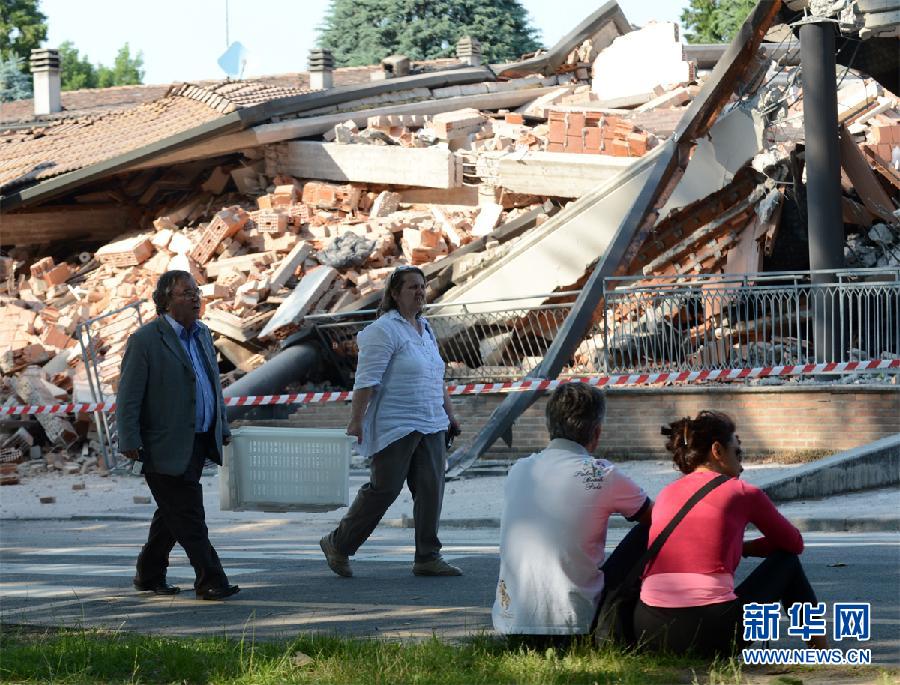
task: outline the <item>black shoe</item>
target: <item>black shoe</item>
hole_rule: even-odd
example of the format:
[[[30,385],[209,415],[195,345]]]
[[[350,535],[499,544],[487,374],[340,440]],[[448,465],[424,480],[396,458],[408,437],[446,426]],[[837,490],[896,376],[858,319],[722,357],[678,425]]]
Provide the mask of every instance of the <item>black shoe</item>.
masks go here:
[[[225,585],[227,586],[215,587],[211,587],[204,590],[197,590],[196,593],[197,598],[203,600],[222,600],[237,593],[240,589],[238,585]]]
[[[141,592],[152,592],[158,595],[173,595],[177,594],[181,591],[180,587],[167,584],[165,580],[159,581],[152,583],[144,583],[140,582],[136,579],[133,579],[133,584],[135,589]]]

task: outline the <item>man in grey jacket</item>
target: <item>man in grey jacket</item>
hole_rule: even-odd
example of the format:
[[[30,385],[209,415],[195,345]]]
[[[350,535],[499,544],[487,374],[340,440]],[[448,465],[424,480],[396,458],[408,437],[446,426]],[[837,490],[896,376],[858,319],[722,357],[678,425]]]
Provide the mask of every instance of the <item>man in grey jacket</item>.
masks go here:
[[[137,559],[134,588],[163,595],[177,594],[181,589],[166,582],[169,553],[176,542],[183,547],[195,572],[194,590],[199,599],[218,600],[235,594],[240,588],[230,584],[209,538],[205,520],[200,478],[206,458],[222,464],[222,446],[230,441],[214,347],[209,330],[200,320],[200,293],[192,276],[184,271],[168,271],[159,278],[153,297],[158,316],[131,335],[123,358],[117,400],[118,449],[129,459],[142,461],[144,477],[157,504],[146,543]]]

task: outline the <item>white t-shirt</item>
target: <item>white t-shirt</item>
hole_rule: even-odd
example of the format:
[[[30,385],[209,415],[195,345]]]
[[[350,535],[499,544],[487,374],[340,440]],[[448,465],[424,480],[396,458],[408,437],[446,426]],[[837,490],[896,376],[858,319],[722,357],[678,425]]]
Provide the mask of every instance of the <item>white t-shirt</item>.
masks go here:
[[[427,435],[448,429],[449,419],[444,409],[444,363],[440,355],[434,334],[424,317],[420,317],[421,334],[395,310],[391,310],[361,331],[357,337],[359,352],[354,390],[375,386],[376,390],[368,406],[363,422],[363,439],[358,451],[364,456],[374,455],[393,442],[416,430]]]
[[[585,634],[590,630],[604,582],[600,567],[604,561],[608,519],[615,512],[632,519],[641,513],[648,498],[645,492],[607,460],[592,457],[583,446],[565,439],[553,439],[545,450],[517,461],[509,471],[501,527],[501,566],[492,615],[494,629],[503,634]]]

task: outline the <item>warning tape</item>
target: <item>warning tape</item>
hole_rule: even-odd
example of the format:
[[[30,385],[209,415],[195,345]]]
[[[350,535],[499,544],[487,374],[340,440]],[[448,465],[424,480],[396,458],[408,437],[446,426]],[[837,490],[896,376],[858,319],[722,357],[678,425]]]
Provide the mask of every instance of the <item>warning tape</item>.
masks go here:
[[[546,380],[525,380],[496,383],[477,383],[447,386],[450,395],[498,394],[511,392],[552,390],[564,383],[578,381],[599,387],[620,387],[658,384],[663,383],[690,383],[708,381],[730,381],[768,377],[812,375],[825,373],[872,372],[900,368],[900,359],[831,363],[692,371],[627,374]],[[352,398],[352,391],[314,392],[275,395],[231,397],[225,399],[225,405],[231,407],[322,403],[348,401]],[[112,412],[116,406],[114,401],[98,403],[74,403],[51,405],[19,405],[0,408],[0,415],[34,415]]]

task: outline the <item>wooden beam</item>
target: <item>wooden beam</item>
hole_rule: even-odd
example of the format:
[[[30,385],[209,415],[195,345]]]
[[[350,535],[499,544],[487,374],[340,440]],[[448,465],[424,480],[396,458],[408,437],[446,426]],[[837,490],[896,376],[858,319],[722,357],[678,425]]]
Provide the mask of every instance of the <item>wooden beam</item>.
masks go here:
[[[0,216],[0,245],[5,247],[38,245],[63,240],[71,240],[88,239],[103,242],[120,235],[131,229],[137,228],[138,217],[133,209],[122,206],[98,205],[66,205],[11,212],[3,212]]]
[[[431,188],[449,188],[459,186],[461,174],[459,158],[448,150],[439,147],[413,148],[379,145],[327,143],[311,141],[295,141],[269,146],[266,156],[266,174],[271,177],[282,173],[299,178],[311,178],[345,182],[355,182],[398,185],[412,185]]]

